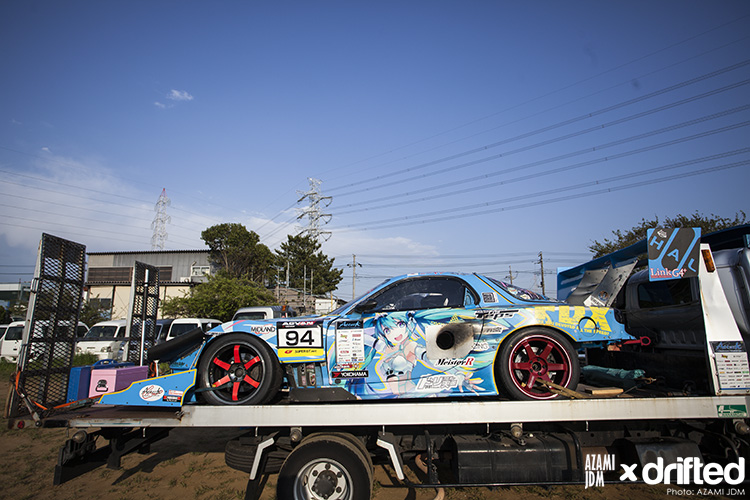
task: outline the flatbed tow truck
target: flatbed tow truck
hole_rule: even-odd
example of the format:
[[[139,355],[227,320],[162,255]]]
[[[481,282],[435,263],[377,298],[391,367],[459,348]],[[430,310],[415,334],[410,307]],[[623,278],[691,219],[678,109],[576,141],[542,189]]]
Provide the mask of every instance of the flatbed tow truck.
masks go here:
[[[48,414],[29,415],[9,420],[10,426],[66,427],[75,431],[61,448],[54,481],[57,485],[102,464],[117,469],[121,457],[133,451],[143,451],[174,428],[246,428],[247,434],[226,444],[226,465],[249,474],[246,498],[258,497],[266,474],[278,473],[278,499],[366,499],[372,496],[373,464],[388,464],[404,486],[423,488],[486,486],[581,484],[587,487],[616,483],[672,484],[678,487],[723,487],[725,492],[743,497],[747,486],[746,462],[750,457],[750,377],[745,343],[714,266],[709,245],[701,244],[699,280],[702,314],[705,326],[704,359],[711,392],[707,394],[655,389],[654,379],[638,379],[630,389],[606,397],[559,388],[563,398],[549,401],[503,401],[478,398],[400,402],[291,403],[284,398],[263,406],[227,406],[183,405],[179,410],[96,405]],[[604,265],[605,282],[622,282],[625,271],[618,256],[571,272],[578,273],[577,287],[584,287],[587,272]],[[404,467],[414,459],[427,477],[421,485],[408,482]],[[560,274],[558,289],[565,289],[570,272]],[[110,443],[98,447],[100,435]]]

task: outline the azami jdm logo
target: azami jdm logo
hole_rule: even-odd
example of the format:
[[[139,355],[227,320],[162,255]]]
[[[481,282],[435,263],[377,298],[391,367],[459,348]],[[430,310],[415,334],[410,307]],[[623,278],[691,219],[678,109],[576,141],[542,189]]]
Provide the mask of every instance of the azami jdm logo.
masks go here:
[[[643,466],[639,477],[636,471],[640,464],[619,464],[623,472],[618,479],[622,482],[637,482],[641,481],[649,485],[663,484],[667,485],[672,484],[683,486],[715,486],[723,483],[733,486],[743,483],[745,479],[745,459],[741,456],[736,463],[731,463],[724,465],[713,463],[704,464],[698,457],[678,458],[676,463],[666,464],[663,457],[658,457],[655,462],[649,463]],[[604,473],[618,470],[614,455],[586,455],[584,477],[585,489],[591,487],[604,486]],[[719,494],[744,495],[744,491],[733,488],[727,490],[721,489],[700,488],[697,493],[690,489],[668,490],[669,494],[686,495]]]

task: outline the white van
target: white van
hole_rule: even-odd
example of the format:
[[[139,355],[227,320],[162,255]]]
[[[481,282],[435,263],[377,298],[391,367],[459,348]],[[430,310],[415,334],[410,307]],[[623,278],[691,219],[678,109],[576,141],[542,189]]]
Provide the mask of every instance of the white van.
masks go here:
[[[295,312],[290,306],[263,306],[243,307],[237,310],[232,319],[232,321],[250,320],[260,320],[283,317],[295,317]]]
[[[25,321],[17,321],[10,323],[7,328],[0,344],[0,357],[11,362],[17,362],[21,346]],[[79,335],[85,334],[88,330],[88,326],[79,321],[76,334]],[[49,325],[49,321],[37,321],[38,329],[40,324],[44,324]],[[42,330],[46,327],[42,325]]]
[[[16,321],[9,324],[0,344],[0,358],[13,363],[17,362],[22,339],[24,325],[25,321]]]
[[[121,347],[126,342],[126,328],[127,320],[115,320],[103,321],[95,324],[88,331],[84,337],[76,343],[76,354],[90,353],[96,355],[98,359],[110,359],[116,357]]]
[[[220,320],[215,319],[195,318],[180,318],[172,321],[166,337],[166,342],[197,328],[201,328],[204,333],[222,324]]]

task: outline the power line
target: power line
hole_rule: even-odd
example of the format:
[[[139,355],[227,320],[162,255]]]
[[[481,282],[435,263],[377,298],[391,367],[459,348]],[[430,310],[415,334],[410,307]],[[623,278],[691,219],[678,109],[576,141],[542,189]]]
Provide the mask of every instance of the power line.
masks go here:
[[[427,162],[412,167],[400,168],[396,174],[402,174],[426,168],[437,164],[467,156],[545,132],[624,107],[715,77],[735,70],[750,64],[750,60],[745,60],[740,62],[709,73],[704,74],[699,76],[636,98],[632,99],[589,113],[584,114],[567,120],[506,139]],[[380,175],[345,185],[328,189],[333,192],[346,187],[352,187],[378,181],[378,185],[372,189],[378,189],[410,180],[408,179],[395,182],[381,182],[385,179],[392,179],[394,173]],[[346,196],[357,193],[363,190],[354,190],[356,191],[339,194],[337,196]]]
[[[402,182],[415,180],[472,166],[489,161],[507,157],[514,154],[569,139],[650,114],[717,93],[728,88],[733,88],[750,83],[749,79],[732,85],[654,109],[583,130],[555,138],[522,148],[466,163],[453,166],[416,177],[406,179]],[[490,178],[570,157],[571,153],[540,161],[534,162],[503,170],[416,190],[349,204],[338,208],[344,208],[383,202],[393,199],[401,199],[425,192],[433,192],[437,189],[449,188],[453,191],[448,195],[455,195],[466,191],[455,191],[455,185],[465,184],[477,181],[485,181]],[[593,148],[587,148],[571,154],[575,156],[588,153],[595,149],[599,150],[649,137],[724,116],[725,114],[707,115],[697,120],[692,120],[668,127],[597,146]],[[626,156],[653,149],[653,145],[648,147],[594,161],[584,162],[564,169],[568,170],[619,157]],[[340,212],[336,211],[336,215],[343,215],[370,210],[365,208]],[[398,202],[389,204],[389,207],[417,202],[412,198]],[[486,189],[504,183],[484,184],[474,189]],[[724,112],[731,114],[749,109],[746,106]],[[444,196],[444,194],[437,194],[417,200],[424,201]],[[672,145],[671,141],[663,144]],[[563,171],[558,169],[550,172]],[[538,177],[540,173],[533,176]]]
[[[654,145],[647,146],[639,149],[599,158],[576,164],[561,167],[551,170],[506,180],[491,184],[484,184],[481,188],[508,184],[525,180],[536,179],[542,176],[566,171],[632,155],[702,138],[747,126],[750,122],[746,121],[738,124],[731,125]],[[683,123],[597,146],[565,154],[497,172],[483,176],[483,179],[560,160],[607,148],[695,124],[695,119]],[[467,192],[472,192],[479,188],[470,188],[460,191],[456,191],[439,196],[442,197],[461,194]],[[701,118],[701,122],[727,115],[724,112]],[[465,208],[451,208],[436,212],[432,210],[428,215],[467,209]],[[729,114],[750,109],[750,104],[729,110]],[[402,201],[399,205],[421,202],[431,198],[426,197],[421,199]],[[395,218],[377,221],[375,223],[388,222],[408,218],[408,215]],[[343,227],[353,227],[372,224],[373,222],[363,222]],[[498,202],[489,202],[467,206],[472,208]],[[641,175],[644,173],[634,173],[630,176]],[[681,162],[678,166],[684,166],[686,162]],[[396,205],[391,203],[389,207]]]
[[[417,224],[423,224],[483,215],[558,202],[638,187],[655,184],[672,180],[734,168],[750,164],[750,160],[698,170],[656,179],[582,193],[533,202],[523,203],[509,207],[492,209],[464,214],[457,214],[414,221],[410,220],[426,215],[413,216],[391,219],[388,224],[383,221],[372,223],[363,223],[361,230],[378,229]],[[608,181],[602,180],[579,184],[562,188],[557,188],[551,192],[557,192],[574,189],[579,189],[584,186],[603,184]],[[333,229],[334,232],[347,232],[358,225],[350,225],[338,230]],[[483,206],[507,202],[507,200],[498,200],[498,201],[481,204]],[[521,197],[525,199],[536,196],[536,194],[532,194]],[[452,211],[468,209],[466,207],[461,207]],[[627,177],[631,177],[636,174],[628,174]],[[745,126],[750,124],[750,122],[745,122]]]
[[[586,82],[594,80],[602,76],[613,72],[698,38],[750,17],[747,15],[725,23],[672,44],[592,76],[562,87],[555,90],[528,100],[505,109],[468,122],[428,137],[390,150],[334,169],[329,169],[326,173],[338,170],[384,156],[398,150],[404,149],[490,118],[527,105],[538,100],[548,97]],[[667,66],[653,72],[635,77],[640,79],[660,72],[691,60],[708,54],[749,38],[744,37],[739,39],[703,52]],[[609,90],[632,82],[634,77],[629,77],[627,81],[621,83],[604,90]],[[537,114],[545,113],[551,110],[580,100],[580,98],[544,111]],[[330,192],[347,186],[340,186],[329,190]],[[597,92],[583,98],[590,97],[599,93]],[[449,144],[467,139],[463,138]],[[477,134],[468,137],[473,137]]]

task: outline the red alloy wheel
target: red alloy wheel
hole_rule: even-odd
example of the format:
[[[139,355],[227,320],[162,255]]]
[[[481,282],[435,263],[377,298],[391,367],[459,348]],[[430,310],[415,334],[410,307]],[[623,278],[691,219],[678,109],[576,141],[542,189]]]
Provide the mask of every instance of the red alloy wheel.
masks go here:
[[[243,383],[252,387],[252,389],[257,389],[260,384],[261,380],[256,380],[253,376],[261,378],[263,373],[258,373],[258,370],[253,371],[253,367],[262,362],[259,356],[253,352],[248,352],[248,348],[242,349],[242,345],[236,344],[221,351],[214,356],[212,362],[218,369],[214,369],[214,377],[224,372],[224,376],[220,378],[211,384],[214,387],[226,386],[227,384],[231,384],[231,400],[235,402],[239,401],[239,394],[242,387]]]
[[[228,337],[218,340],[207,355],[201,366],[202,385],[210,390],[207,395],[211,403],[235,405],[240,404],[252,404],[260,398],[269,382],[269,360],[250,339],[232,338]]]
[[[551,334],[534,334],[523,337],[512,347],[507,362],[508,371],[513,387],[527,399],[554,399],[557,395],[544,386],[537,384],[539,379],[568,388],[572,384],[577,383],[577,375],[576,380],[572,380],[577,367],[577,359],[573,360],[570,350],[561,341]]]

